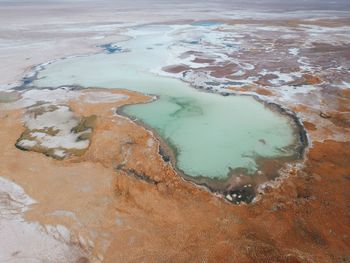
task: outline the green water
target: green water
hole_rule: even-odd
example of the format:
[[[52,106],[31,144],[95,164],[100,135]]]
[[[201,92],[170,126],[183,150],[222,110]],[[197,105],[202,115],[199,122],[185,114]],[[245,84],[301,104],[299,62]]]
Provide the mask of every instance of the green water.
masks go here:
[[[167,47],[174,41],[168,34],[170,27],[164,26],[137,28],[130,33],[134,38],[119,44],[125,48],[129,48],[131,52],[114,54],[100,54],[76,58],[66,59],[50,65],[39,74],[39,78],[34,84],[42,87],[75,84],[91,87],[121,88],[160,96],[158,100],[147,104],[131,105],[124,108],[125,113],[142,121],[154,129],[167,141],[177,149],[177,167],[192,177],[203,176],[225,178],[230,168],[246,167],[252,171],[256,169],[255,156],[272,157],[282,156],[280,149],[295,143],[297,139],[289,122],[285,117],[266,108],[260,103],[250,97],[234,96],[225,97],[220,95],[201,92],[192,88],[188,84],[176,79],[158,76],[150,71],[165,65],[168,58],[168,52]],[[293,150],[283,153],[284,156],[294,155]]]

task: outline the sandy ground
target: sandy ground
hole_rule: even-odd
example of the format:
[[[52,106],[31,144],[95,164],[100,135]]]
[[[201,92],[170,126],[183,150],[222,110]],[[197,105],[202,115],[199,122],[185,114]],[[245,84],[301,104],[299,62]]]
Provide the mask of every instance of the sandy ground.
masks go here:
[[[27,106],[36,101],[29,98],[22,98],[22,103],[0,103],[0,179],[0,262],[217,262],[349,262],[350,258],[350,193],[350,150],[348,118],[346,114],[350,111],[350,92],[342,87],[334,90],[322,89],[322,105],[326,115],[320,116],[320,110],[307,104],[284,103],[302,117],[312,143],[307,153],[304,167],[298,170],[292,169],[287,176],[265,188],[265,193],[257,203],[235,206],[181,179],[169,163],[165,163],[158,152],[159,142],[150,132],[126,118],[115,114],[116,108],[129,103],[145,102],[150,98],[137,93],[120,90],[94,90],[76,91],[68,96],[49,102],[67,106],[78,116],[96,115],[97,119],[89,147],[83,155],[60,160],[56,160],[36,152],[21,151],[14,146],[24,129],[23,119]],[[68,7],[54,2],[44,7],[29,3],[26,7],[13,5],[5,6],[1,3],[0,30],[1,85],[3,89],[20,79],[31,66],[64,56],[98,51],[95,46],[103,43],[118,41],[121,30],[119,22],[148,22],[154,19],[139,10],[131,14],[120,7],[99,5],[92,11],[90,3],[80,10],[79,16],[72,16],[79,6]],[[247,91],[271,97],[277,94],[263,85],[250,87]],[[105,99],[105,93],[127,95],[111,101]],[[164,11],[158,10],[157,21],[169,19]],[[298,99],[304,102],[310,99],[306,94],[298,94]],[[170,13],[175,18],[190,18],[188,14],[181,16]],[[248,92],[237,88],[232,87],[233,91]],[[199,12],[198,17],[206,15]]]

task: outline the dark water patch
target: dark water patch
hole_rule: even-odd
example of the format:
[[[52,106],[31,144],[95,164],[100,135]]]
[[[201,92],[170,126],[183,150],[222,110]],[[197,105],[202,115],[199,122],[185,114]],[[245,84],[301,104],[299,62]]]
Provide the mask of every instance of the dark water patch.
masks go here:
[[[211,86],[219,86],[220,84],[220,83],[213,81],[208,81],[204,83]]]
[[[32,72],[32,74],[28,75],[23,77],[21,81],[22,83],[21,85],[14,88],[14,90],[20,91],[23,90],[27,89],[35,80],[37,80],[39,72],[42,68],[40,67],[33,67]]]
[[[197,40],[181,41],[183,43],[194,45],[197,45],[201,43],[201,39],[197,39]]]
[[[233,44],[223,44],[227,47],[232,48],[237,48],[240,46]]]
[[[77,55],[75,56],[69,56],[54,60],[52,60],[48,62],[37,65],[31,67],[30,73],[26,74],[21,80],[21,84],[20,85],[13,88],[13,90],[17,91],[21,91],[26,90],[33,88],[40,89],[48,89],[52,90],[63,87],[82,87],[79,85],[74,85],[76,84],[70,85],[65,85],[54,87],[40,87],[40,88],[33,86],[33,82],[37,80],[45,78],[45,77],[38,78],[39,72],[43,70],[49,65],[55,62],[62,60],[64,60],[75,57],[82,57],[87,55]]]
[[[32,83],[35,78],[35,76],[31,76],[33,77],[24,77],[22,81],[23,81],[23,85],[25,86],[30,84],[31,83]]]
[[[161,156],[163,160],[163,161],[168,162],[172,161],[171,160],[171,158],[163,148],[160,144],[158,152]]]
[[[109,44],[104,44],[99,46],[104,49],[108,54],[118,53],[123,52],[123,48],[119,46],[114,43],[107,43]]]
[[[243,85],[246,84],[244,82],[232,81],[228,81],[223,84],[228,85],[240,85],[238,86]]]

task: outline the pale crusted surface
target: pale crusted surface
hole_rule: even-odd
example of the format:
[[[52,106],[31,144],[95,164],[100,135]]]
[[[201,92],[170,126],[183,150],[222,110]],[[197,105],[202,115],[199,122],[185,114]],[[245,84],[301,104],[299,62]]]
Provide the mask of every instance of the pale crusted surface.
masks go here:
[[[310,88],[311,84],[319,85],[318,74],[305,77],[297,76],[299,83],[307,82],[307,86],[287,90],[285,98],[280,88],[269,89],[268,82],[279,84],[290,80],[286,74],[272,70],[251,86],[230,88],[240,93],[257,94],[274,99],[298,113],[308,131],[312,144],[306,156],[305,167],[298,171],[291,169],[288,177],[266,188],[266,194],[255,204],[234,206],[207,192],[181,180],[169,163],[164,162],[158,152],[158,142],[154,136],[142,127],[114,113],[116,108],[127,103],[147,102],[150,98],[133,92],[102,90],[74,91],[63,88],[55,90],[33,90],[22,93],[0,94],[6,101],[19,100],[9,104],[1,104],[0,117],[0,248],[0,261],[18,262],[39,261],[60,262],[75,261],[80,257],[87,257],[94,262],[348,262],[350,257],[349,196],[350,153],[349,134],[349,87],[347,82],[335,87]],[[122,11],[116,15],[116,9],[100,7],[99,11],[84,9],[79,17],[70,15],[76,11],[76,5],[71,10],[33,6],[26,9],[15,7],[6,9],[6,15],[1,15],[1,43],[0,56],[2,63],[0,84],[6,86],[19,79],[29,66],[67,55],[96,52],[95,45],[119,40],[119,20],[129,22],[145,22],[178,19],[179,15],[161,12],[151,18],[139,10],[131,14]],[[59,161],[35,152],[27,152],[16,149],[14,145],[23,130],[24,107],[33,105],[38,101],[69,106],[77,116],[97,115],[97,120],[89,148],[84,155]],[[305,20],[303,27],[311,32],[310,46],[318,35],[323,36],[322,41],[331,42],[337,40],[328,36],[334,33],[333,27],[343,27],[348,20],[325,19],[321,21]],[[331,62],[328,57],[337,53],[346,58],[346,46],[316,44],[308,51],[315,54],[316,63],[326,55],[325,63]],[[219,77],[234,73],[236,77],[243,77],[244,71],[230,72],[234,65],[229,64],[209,69]],[[283,41],[274,45],[285,50],[292,58],[301,55],[300,50],[287,45]],[[189,56],[189,61],[195,66],[214,62],[205,58]],[[301,26],[299,20],[279,21],[279,26]],[[203,11],[195,13],[197,17],[217,17],[220,13]],[[228,21],[233,24],[254,24],[262,22],[242,19]],[[167,69],[178,73],[189,68],[173,66]],[[266,22],[272,31],[276,31],[276,20]],[[193,19],[193,13],[184,11],[184,17]],[[260,39],[269,43],[276,35],[272,32],[268,39]],[[241,65],[245,71],[251,68],[248,62]],[[322,34],[321,26],[328,27],[328,33]],[[100,24],[100,13],[107,12]],[[195,80],[199,75],[188,75]],[[31,14],[26,17],[20,15],[27,12]],[[255,61],[265,61],[254,56]],[[330,76],[320,74],[326,79]],[[259,50],[250,50],[258,54]]]
[[[36,222],[29,222],[24,219],[24,212],[30,209],[31,205],[36,204],[36,201],[32,199],[25,193],[23,189],[10,180],[0,177],[0,236],[3,238],[0,238],[0,262],[63,262],[74,262],[84,254],[79,248],[70,244],[70,231],[61,225],[48,226],[45,228]],[[55,236],[47,232],[49,226],[51,231],[54,231]]]

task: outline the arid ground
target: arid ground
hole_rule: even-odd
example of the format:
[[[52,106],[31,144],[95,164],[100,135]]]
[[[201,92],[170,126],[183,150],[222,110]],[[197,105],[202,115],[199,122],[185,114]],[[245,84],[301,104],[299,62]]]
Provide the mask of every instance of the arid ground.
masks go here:
[[[0,262],[315,262],[350,262],[350,14],[347,3],[339,2],[339,8],[332,10],[327,5],[317,8],[317,1],[309,6],[273,8],[269,11],[217,2],[202,6],[198,4],[180,2],[171,4],[153,2],[151,7],[146,1],[136,4],[86,1],[66,2],[14,2],[0,1],[0,221]],[[88,87],[82,88],[61,87],[56,89],[40,89],[26,86],[22,78],[32,72],[34,66],[63,57],[103,52],[99,45],[125,40],[123,33],[130,26],[152,23],[169,23],[184,24],[205,20],[216,21],[234,26],[240,31],[240,44],[244,46],[237,57],[227,54],[227,60],[217,61],[209,54],[196,49],[190,54],[178,54],[185,59],[192,55],[190,62],[171,65],[162,69],[170,74],[185,76],[183,80],[198,88],[213,90],[211,86],[199,85],[202,72],[217,80],[217,85],[225,92],[255,96],[266,102],[273,102],[292,112],[300,121],[307,134],[308,144],[302,159],[296,163],[284,165],[278,173],[279,177],[259,187],[259,194],[252,203],[236,205],[204,188],[184,180],[159,152],[160,142],[155,133],[117,113],[117,109],[126,104],[144,103],[150,100],[150,96],[122,89]],[[270,162],[263,169],[272,169],[277,164]],[[204,65],[193,69],[191,63]],[[229,80],[242,83],[227,84]],[[182,74],[191,69],[191,74]],[[284,8],[289,12],[280,12]]]

